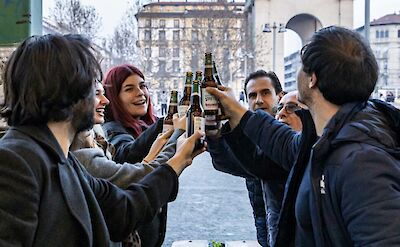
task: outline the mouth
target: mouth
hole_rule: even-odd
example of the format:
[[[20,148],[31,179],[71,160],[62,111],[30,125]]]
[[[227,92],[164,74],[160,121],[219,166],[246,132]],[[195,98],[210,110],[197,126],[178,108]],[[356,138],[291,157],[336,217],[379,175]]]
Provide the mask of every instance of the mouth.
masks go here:
[[[144,105],[148,102],[147,101],[146,99],[143,99],[133,102],[133,105],[140,106]]]
[[[101,116],[104,116],[105,108],[96,108],[96,113]]]

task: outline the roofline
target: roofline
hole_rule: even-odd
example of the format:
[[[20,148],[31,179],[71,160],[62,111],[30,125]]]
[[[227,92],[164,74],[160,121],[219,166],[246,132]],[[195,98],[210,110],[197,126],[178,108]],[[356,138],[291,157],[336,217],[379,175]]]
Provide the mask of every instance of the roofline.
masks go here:
[[[148,6],[158,6],[156,5],[165,6],[185,6],[196,5],[223,6],[229,5],[230,6],[245,6],[245,2],[223,2],[217,1],[219,2],[154,2],[147,4],[143,5],[143,9],[144,8]]]

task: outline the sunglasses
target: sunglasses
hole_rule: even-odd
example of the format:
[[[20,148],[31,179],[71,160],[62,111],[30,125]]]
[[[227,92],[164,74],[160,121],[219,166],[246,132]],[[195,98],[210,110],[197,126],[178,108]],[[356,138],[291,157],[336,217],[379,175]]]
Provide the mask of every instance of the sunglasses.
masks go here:
[[[284,107],[285,111],[289,114],[293,114],[296,111],[301,109],[301,108],[298,104],[290,102],[289,102],[285,104],[280,103],[279,105],[278,103],[277,109],[279,113]]]

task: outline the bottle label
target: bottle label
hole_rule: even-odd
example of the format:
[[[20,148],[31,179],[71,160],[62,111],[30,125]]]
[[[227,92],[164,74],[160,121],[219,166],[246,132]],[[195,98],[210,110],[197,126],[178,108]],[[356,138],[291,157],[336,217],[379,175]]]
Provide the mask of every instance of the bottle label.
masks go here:
[[[179,105],[175,102],[171,102],[170,101],[169,106],[176,106]]]
[[[194,123],[193,130],[195,131],[199,130],[203,132],[205,132],[205,119],[202,117],[194,117],[193,120],[193,125]]]
[[[210,110],[218,110],[218,101],[214,96],[210,94],[203,88],[202,91],[202,101],[203,107],[205,111]]]
[[[164,133],[170,130],[173,130],[174,129],[173,125],[167,124],[163,124],[163,128],[162,133]]]
[[[189,107],[188,105],[179,105],[178,108],[178,117],[180,118],[184,116],[186,116],[187,112],[187,111]]]

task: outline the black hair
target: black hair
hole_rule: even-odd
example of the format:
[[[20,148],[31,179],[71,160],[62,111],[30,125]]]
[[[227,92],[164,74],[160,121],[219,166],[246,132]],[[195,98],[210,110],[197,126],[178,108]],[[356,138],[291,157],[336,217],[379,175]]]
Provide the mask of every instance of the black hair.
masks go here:
[[[97,79],[101,81],[102,74],[100,66],[93,53],[90,41],[78,35],[54,35],[51,34],[42,36],[33,36],[28,38],[20,44],[18,48],[13,52],[6,65],[4,75],[4,90],[5,96],[0,115],[8,120],[8,125],[13,126],[31,124],[44,124],[50,121],[56,122],[71,119],[72,111],[72,107],[79,101],[93,96],[94,90],[94,83]]]
[[[301,58],[303,65],[303,71],[309,75],[315,73],[317,80],[317,86],[326,100],[337,105],[341,105],[348,102],[357,101],[363,101],[367,100],[373,91],[377,81],[378,75],[378,65],[371,49],[361,36],[357,32],[340,27],[332,26],[320,30],[314,34],[309,43],[302,48],[301,53]]]
[[[244,90],[247,98],[247,85],[250,80],[252,80],[264,77],[268,77],[272,81],[275,92],[277,96],[282,90],[282,87],[280,82],[279,79],[276,74],[272,71],[267,72],[263,70],[259,70],[252,73],[251,72],[247,78],[246,78],[244,86]]]

